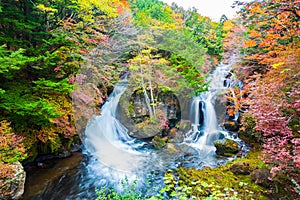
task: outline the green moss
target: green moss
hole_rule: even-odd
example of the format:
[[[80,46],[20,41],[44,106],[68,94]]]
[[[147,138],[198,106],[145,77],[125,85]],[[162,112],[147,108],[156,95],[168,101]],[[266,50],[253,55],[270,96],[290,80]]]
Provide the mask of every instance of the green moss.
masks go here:
[[[242,114],[241,117],[241,121],[242,121],[240,129],[238,130],[238,134],[239,138],[246,142],[246,143],[251,145],[255,147],[259,147],[262,142],[263,142],[262,133],[258,131],[255,130],[256,120],[250,115],[246,114]]]
[[[229,157],[234,156],[237,152],[238,154],[239,149],[238,147],[238,143],[232,140],[226,138],[225,141],[219,141],[215,142],[216,152],[217,155],[220,155]]]
[[[165,180],[172,175],[172,177],[178,177],[178,181],[174,184],[172,181],[172,185],[179,185],[174,188],[168,186],[169,182],[165,182],[166,186],[170,191],[167,192],[171,194],[175,192],[178,198],[181,197],[186,197],[188,198],[193,197],[196,199],[268,199],[265,195],[267,194],[267,190],[261,186],[254,183],[251,179],[251,175],[235,175],[230,171],[230,167],[235,163],[239,162],[243,162],[248,163],[250,168],[262,168],[266,166],[259,158],[261,152],[250,152],[246,158],[237,159],[223,166],[220,166],[216,168],[212,168],[206,167],[201,170],[192,169],[180,168],[174,171],[166,173]]]
[[[152,140],[152,144],[156,150],[157,148],[158,150],[164,148],[162,147],[166,146],[166,143],[163,139],[156,135]]]

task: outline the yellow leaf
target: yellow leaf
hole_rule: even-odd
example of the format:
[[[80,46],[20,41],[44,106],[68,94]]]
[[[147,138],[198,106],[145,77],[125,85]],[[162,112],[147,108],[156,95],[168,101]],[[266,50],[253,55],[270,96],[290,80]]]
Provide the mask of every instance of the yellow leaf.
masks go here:
[[[234,26],[234,24],[229,20],[228,20],[224,22],[223,29],[225,31],[230,31]]]
[[[279,62],[277,63],[276,63],[272,65],[274,69],[276,69],[284,64],[284,62]]]
[[[290,71],[292,69],[288,68],[283,70],[279,73],[281,74],[285,74],[283,73]]]
[[[49,12],[47,13],[51,12],[54,13],[59,11],[56,9],[50,8],[52,7],[47,7],[43,4],[40,4],[36,7],[38,8],[42,11]]]

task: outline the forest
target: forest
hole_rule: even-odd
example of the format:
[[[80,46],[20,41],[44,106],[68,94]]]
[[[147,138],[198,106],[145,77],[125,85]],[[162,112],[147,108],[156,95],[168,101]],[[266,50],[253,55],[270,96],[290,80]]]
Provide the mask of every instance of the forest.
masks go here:
[[[158,0],[54,0],[50,1],[40,0],[1,0],[0,5],[0,187],[0,199],[21,199],[24,192],[25,172],[29,174],[27,166],[41,167],[38,160],[45,155],[52,158],[63,159],[85,148],[86,128],[95,115],[104,115],[102,106],[110,99],[119,82],[126,77],[130,85],[119,101],[118,114],[121,122],[131,131],[129,136],[149,142],[158,152],[162,149],[173,149],[172,143],[180,132],[185,130],[177,120],[179,115],[183,119],[190,115],[184,111],[189,109],[187,103],[183,103],[210,90],[210,82],[206,79],[220,63],[232,63],[231,75],[242,83],[243,87],[234,86],[225,91],[226,107],[224,114],[223,127],[236,135],[249,146],[249,150],[245,156],[224,155],[233,158],[230,162],[214,167],[205,167],[201,169],[182,167],[165,170],[163,176],[163,186],[154,194],[135,192],[131,187],[122,193],[110,188],[94,189],[95,198],[103,199],[300,199],[300,81],[300,0],[267,0],[242,2],[236,1],[233,5],[240,8],[237,18],[228,19],[224,14],[217,23],[208,17],[200,15],[195,8],[186,10],[176,4],[168,5]],[[168,109],[167,119],[164,112]],[[232,119],[238,114],[238,120]],[[168,110],[174,111],[173,116]]]

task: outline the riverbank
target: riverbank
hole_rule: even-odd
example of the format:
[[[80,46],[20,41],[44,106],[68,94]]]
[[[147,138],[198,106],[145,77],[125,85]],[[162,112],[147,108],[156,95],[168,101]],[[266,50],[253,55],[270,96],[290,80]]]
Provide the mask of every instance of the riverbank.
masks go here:
[[[23,195],[21,199],[23,200],[36,199],[40,199],[49,186],[51,186],[56,180],[60,180],[72,175],[77,169],[84,158],[83,154],[80,152],[75,152],[72,156],[65,158],[49,160],[46,162],[50,164],[45,168],[40,167],[34,169],[26,169],[27,176],[25,184],[25,190]]]

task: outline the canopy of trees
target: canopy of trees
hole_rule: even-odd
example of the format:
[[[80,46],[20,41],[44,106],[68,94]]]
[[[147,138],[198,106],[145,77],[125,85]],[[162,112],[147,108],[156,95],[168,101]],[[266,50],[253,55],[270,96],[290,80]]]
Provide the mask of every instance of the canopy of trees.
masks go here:
[[[175,5],[171,7],[159,1],[140,0],[134,1],[115,0],[87,1],[83,0],[73,1],[32,1],[23,0],[19,1],[1,1],[0,22],[1,31],[0,44],[0,58],[1,62],[0,73],[1,80],[0,91],[0,119],[4,137],[10,137],[8,133],[12,131],[23,139],[14,141],[22,146],[20,160],[27,158],[32,161],[40,153],[58,152],[65,148],[73,141],[84,127],[87,120],[95,110],[86,113],[87,106],[99,108],[104,101],[116,81],[120,72],[128,70],[127,60],[138,57],[140,50],[150,47],[152,53],[162,50],[166,53],[165,58],[170,60],[171,64],[186,80],[186,84],[190,85],[197,93],[205,89],[202,76],[208,71],[211,64],[221,58],[222,48],[222,24],[213,22],[209,18],[200,16],[195,10],[186,11]],[[164,42],[151,42],[147,39],[138,39],[137,35],[141,35],[145,38],[157,37],[163,39],[164,32],[168,34]],[[153,30],[155,34],[149,35],[145,30]],[[186,50],[178,50],[183,43]],[[87,92],[88,88],[92,88],[92,93]],[[11,146],[6,139],[5,145]],[[77,102],[72,102],[72,96]],[[3,152],[4,157],[8,154]]]

